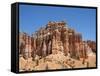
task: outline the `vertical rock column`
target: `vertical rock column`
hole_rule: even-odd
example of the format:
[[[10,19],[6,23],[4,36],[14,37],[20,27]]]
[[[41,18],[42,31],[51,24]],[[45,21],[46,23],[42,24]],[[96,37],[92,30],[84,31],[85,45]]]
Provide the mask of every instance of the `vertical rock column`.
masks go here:
[[[32,56],[32,44],[31,41],[32,43],[31,39],[32,40],[30,36],[28,38],[28,58],[31,58]]]
[[[75,58],[75,51],[74,38],[75,38],[74,35],[74,30],[70,29],[69,30],[69,46],[70,56],[73,58]]]
[[[76,59],[79,59],[80,55],[79,51],[80,51],[79,47],[80,49],[80,43],[82,40],[81,34],[77,33],[75,35],[75,51]]]
[[[43,40],[42,49],[41,48],[42,52],[42,57],[46,57],[47,46],[46,45],[45,40]]]
[[[83,40],[80,44],[80,58],[84,58],[85,48]]]
[[[56,42],[55,36],[53,36],[52,43],[52,54],[57,54],[57,50],[58,46]]]
[[[23,57],[26,59],[30,58],[31,57],[32,57],[31,53],[32,55],[32,48],[31,41],[31,37],[27,35],[26,34],[25,43],[24,53]]]
[[[51,40],[50,40],[48,44],[48,48],[47,52],[48,50],[48,55],[52,53],[51,50],[52,45]]]
[[[84,51],[83,58],[85,58],[86,60],[87,56],[87,51],[88,53],[87,47],[88,49],[86,41],[83,42],[84,46]]]
[[[23,56],[24,55],[25,47],[25,43],[27,34],[23,32],[24,33],[19,33],[19,55]]]
[[[29,49],[28,46],[29,48],[28,41],[28,36],[26,34],[25,42],[25,46],[24,53],[23,57],[26,59],[28,59],[28,53]]]
[[[40,52],[40,47],[41,49],[40,43],[39,32],[37,32],[36,35],[37,36],[36,39],[36,54],[38,55],[42,54]]]
[[[63,45],[64,51],[64,53],[67,57],[69,50],[69,44],[68,39],[69,41],[68,36],[68,28],[64,27],[62,29],[61,38]]]
[[[35,37],[32,37],[32,44],[31,42],[32,46],[32,53],[31,54],[33,59],[33,61],[36,55],[36,41]]]

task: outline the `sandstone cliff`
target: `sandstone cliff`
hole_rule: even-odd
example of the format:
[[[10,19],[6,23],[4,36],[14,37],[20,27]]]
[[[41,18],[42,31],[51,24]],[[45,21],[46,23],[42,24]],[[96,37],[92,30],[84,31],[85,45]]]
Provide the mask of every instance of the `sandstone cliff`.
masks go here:
[[[41,27],[40,29],[30,36],[26,33],[20,33],[19,36],[19,50],[20,62],[19,60],[20,66],[20,70],[40,70],[57,69],[76,68],[89,67],[95,67],[96,59],[95,55],[96,51],[96,42],[91,40],[85,41],[82,40],[82,34],[77,32],[73,29],[69,28],[65,22],[63,21],[59,22],[48,22],[48,23],[45,27]],[[90,54],[93,55],[94,60],[93,65],[90,66],[92,55],[90,58]]]

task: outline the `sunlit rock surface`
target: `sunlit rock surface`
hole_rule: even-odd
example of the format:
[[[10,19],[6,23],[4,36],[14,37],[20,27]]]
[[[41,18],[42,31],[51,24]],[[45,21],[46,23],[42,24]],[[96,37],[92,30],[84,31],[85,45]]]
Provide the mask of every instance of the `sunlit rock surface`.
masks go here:
[[[46,26],[42,27],[39,29],[34,33],[31,36],[24,32],[20,32],[19,37],[19,67],[20,71],[27,71],[44,70],[61,69],[83,68],[96,67],[96,42],[91,40],[83,41],[81,33],[77,32],[73,29],[68,27],[68,25],[63,21],[59,22],[48,22],[48,24]]]

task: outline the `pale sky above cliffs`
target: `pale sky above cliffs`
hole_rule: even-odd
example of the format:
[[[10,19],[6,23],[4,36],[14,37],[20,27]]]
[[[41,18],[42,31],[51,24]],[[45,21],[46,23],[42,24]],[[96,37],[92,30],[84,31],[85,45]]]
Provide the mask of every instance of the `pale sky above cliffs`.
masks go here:
[[[96,9],[92,8],[83,8],[67,7],[60,7],[44,6],[39,6],[33,5],[35,6],[29,5],[20,5],[19,8],[19,22],[20,32],[25,32],[31,35],[33,33],[37,30],[42,26],[45,26],[48,22],[49,21],[64,21],[68,23],[68,27],[70,27],[76,30],[77,32],[82,33],[82,36],[84,40],[94,40],[95,42],[96,36]]]

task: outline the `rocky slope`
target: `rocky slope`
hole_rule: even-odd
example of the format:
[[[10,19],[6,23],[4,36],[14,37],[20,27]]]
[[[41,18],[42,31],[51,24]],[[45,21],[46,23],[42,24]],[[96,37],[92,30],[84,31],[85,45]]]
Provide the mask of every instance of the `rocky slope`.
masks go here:
[[[44,27],[40,28],[40,29],[30,36],[26,33],[20,33],[19,40],[19,54],[20,52],[19,59],[19,65],[20,71],[38,70],[44,70],[61,69],[78,68],[96,67],[96,42],[94,41],[89,40],[87,41],[83,41],[81,33],[76,32],[74,29],[69,28],[67,24],[63,21],[59,22],[48,22],[48,24]]]

